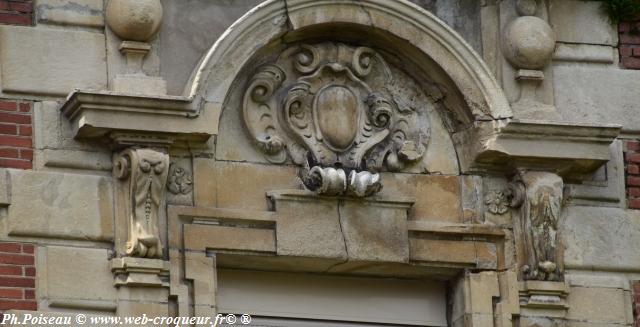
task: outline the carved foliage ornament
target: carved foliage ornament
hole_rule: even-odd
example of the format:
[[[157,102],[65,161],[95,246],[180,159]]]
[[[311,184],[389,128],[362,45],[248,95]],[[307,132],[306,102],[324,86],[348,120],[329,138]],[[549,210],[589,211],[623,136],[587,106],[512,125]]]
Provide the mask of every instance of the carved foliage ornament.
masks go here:
[[[328,42],[314,45],[303,44],[291,47],[282,52],[276,62],[259,67],[249,82],[243,98],[243,117],[249,133],[270,162],[283,163],[290,159],[293,163],[304,166],[377,172],[382,170],[399,171],[409,164],[420,160],[424,154],[429,140],[429,124],[420,104],[424,99],[424,95],[409,78],[397,78],[380,54],[372,49]]]
[[[126,255],[153,258],[162,257],[162,246],[159,233],[159,221],[158,214],[161,203],[164,197],[169,165],[169,155],[152,149],[127,149],[117,156],[114,163],[114,176],[129,183],[126,193],[125,206],[127,211],[128,229],[128,238],[126,244]]]
[[[167,189],[173,194],[187,194],[191,192],[193,188],[193,183],[191,174],[185,169],[175,164],[171,164],[169,170],[168,178],[167,183]]]

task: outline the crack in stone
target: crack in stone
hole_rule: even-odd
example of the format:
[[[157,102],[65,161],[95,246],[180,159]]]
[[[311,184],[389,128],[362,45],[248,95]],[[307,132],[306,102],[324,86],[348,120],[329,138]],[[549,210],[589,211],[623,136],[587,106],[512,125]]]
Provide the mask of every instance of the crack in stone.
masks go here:
[[[343,227],[340,209],[341,205],[345,202],[342,200],[338,200],[337,210],[339,226],[340,226],[340,230],[342,237],[345,249],[346,255],[346,259],[340,262],[338,262],[328,267],[324,272],[324,273],[328,273],[329,272],[336,267],[346,263],[349,261],[349,256],[346,238]]]

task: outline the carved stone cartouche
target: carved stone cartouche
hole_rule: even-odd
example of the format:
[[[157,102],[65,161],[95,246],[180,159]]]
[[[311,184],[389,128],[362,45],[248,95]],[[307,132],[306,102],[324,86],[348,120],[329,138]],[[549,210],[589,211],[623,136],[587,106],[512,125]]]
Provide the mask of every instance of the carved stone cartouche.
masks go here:
[[[520,180],[514,183],[522,185],[516,188],[525,193],[514,196],[522,200],[520,204],[521,217],[520,222],[521,237],[526,262],[522,267],[523,278],[530,280],[557,281],[561,279],[563,267],[559,262],[557,231],[563,202],[563,179],[556,174],[545,172],[525,172],[520,174]]]
[[[364,171],[374,172],[383,170],[396,171],[402,170],[405,166],[421,159],[426,150],[430,135],[429,124],[421,106],[425,96],[411,79],[396,77],[381,55],[368,47],[354,47],[338,43],[326,42],[313,45],[304,44],[293,46],[283,51],[275,62],[259,67],[249,82],[243,98],[243,118],[249,133],[270,162],[283,163],[290,159],[293,163],[307,167],[313,167],[355,170],[354,180],[359,190],[352,195],[367,196],[373,193],[379,183],[379,176],[375,175],[375,181],[368,181],[374,174],[357,175]],[[334,171],[309,170],[307,177],[311,180],[334,174]],[[329,177],[325,186],[315,188],[322,194],[337,194]],[[316,185],[311,182],[304,185]]]
[[[169,165],[169,156],[162,152],[151,149],[143,149],[129,148],[117,155],[114,164],[114,176],[128,183],[128,187],[125,202],[128,224],[128,238],[126,244],[126,254],[132,256],[154,258],[162,256],[162,246],[160,238],[158,212],[164,197]]]

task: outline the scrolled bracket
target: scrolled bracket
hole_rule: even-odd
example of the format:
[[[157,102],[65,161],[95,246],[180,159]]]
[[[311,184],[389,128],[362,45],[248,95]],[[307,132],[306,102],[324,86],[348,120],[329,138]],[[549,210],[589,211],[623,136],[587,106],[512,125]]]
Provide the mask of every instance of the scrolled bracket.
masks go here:
[[[562,178],[554,173],[544,172],[522,171],[514,182],[509,185],[510,195],[510,206],[519,207],[520,216],[516,223],[520,234],[519,241],[524,257],[520,261],[521,278],[525,280],[561,281],[564,271],[561,247],[558,243],[558,228],[563,204],[564,190],[564,183]]]
[[[164,199],[169,167],[169,155],[158,150],[143,148],[128,148],[115,156],[113,168],[113,175],[120,180],[123,186],[121,190],[125,192],[123,205],[126,216],[127,236],[125,247],[125,255],[147,258],[157,258],[162,256],[162,245],[159,230],[159,210]]]
[[[353,170],[347,175],[343,169],[339,168],[314,166],[310,169],[306,175],[302,177],[303,182],[306,188],[321,195],[337,196],[346,195],[357,197],[367,197],[375,194],[382,190],[382,186],[379,174],[366,171],[357,172]]]

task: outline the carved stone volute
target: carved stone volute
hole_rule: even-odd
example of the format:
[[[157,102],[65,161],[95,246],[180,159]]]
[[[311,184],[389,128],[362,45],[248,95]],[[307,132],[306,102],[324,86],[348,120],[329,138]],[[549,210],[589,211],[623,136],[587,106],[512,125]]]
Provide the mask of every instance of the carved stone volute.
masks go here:
[[[520,235],[520,244],[524,257],[521,264],[521,277],[526,280],[557,281],[562,280],[563,264],[561,247],[558,243],[558,224],[561,214],[563,203],[564,184],[562,178],[555,174],[546,172],[521,172],[518,177],[510,187],[512,200],[511,205],[520,208],[520,219],[516,222]]]
[[[122,189],[125,193],[124,200],[127,223],[127,237],[125,255],[149,258],[162,257],[162,245],[159,230],[159,210],[165,194],[169,163],[169,156],[162,151],[144,148],[130,148],[123,151],[116,156],[113,167],[114,176],[129,186]]]
[[[249,82],[243,98],[243,118],[249,133],[269,162],[282,164],[288,160],[303,167],[308,167],[305,186],[315,185],[316,181],[324,180],[327,184],[311,188],[323,194],[341,194],[346,192],[358,196],[368,196],[380,189],[378,171],[400,171],[407,165],[420,160],[424,154],[429,141],[430,129],[426,115],[420,113],[425,97],[412,80],[396,76],[380,54],[368,47],[355,47],[338,43],[327,42],[313,45],[305,44],[293,46],[283,51],[275,62],[259,67]],[[351,185],[348,179],[359,185],[357,192],[347,192],[347,186],[334,190],[334,185]],[[343,177],[336,180],[325,176],[341,175],[327,168],[342,170]],[[353,178],[347,178],[347,171],[354,171]]]

